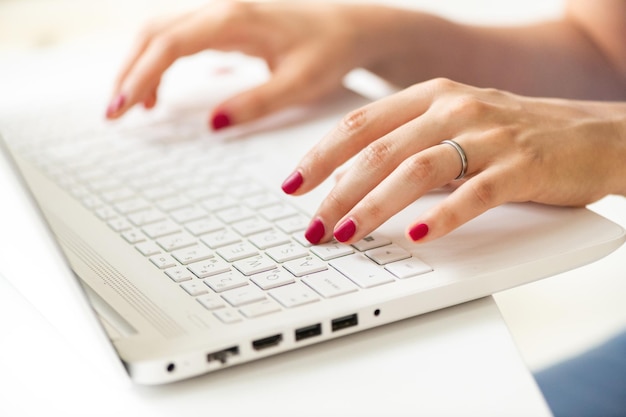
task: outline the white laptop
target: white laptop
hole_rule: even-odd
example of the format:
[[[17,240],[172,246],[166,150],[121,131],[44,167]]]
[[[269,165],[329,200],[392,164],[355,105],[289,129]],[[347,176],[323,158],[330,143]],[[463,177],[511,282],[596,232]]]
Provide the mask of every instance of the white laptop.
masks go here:
[[[498,292],[595,261],[619,247],[626,238],[623,228],[584,208],[558,208],[532,204],[511,204],[496,208],[433,243],[416,245],[405,240],[403,230],[414,217],[447,195],[437,190],[417,201],[370,236],[352,246],[334,243],[310,247],[302,235],[311,215],[332,184],[332,179],[310,195],[295,198],[283,195],[279,186],[306,150],[319,139],[349,110],[367,101],[350,92],[321,103],[285,112],[250,125],[217,134],[206,128],[206,112],[225,97],[263,79],[267,74],[258,62],[235,54],[206,53],[177,65],[165,78],[160,108],[151,114],[138,111],[116,124],[101,121],[110,74],[102,70],[74,83],[69,95],[57,85],[47,85],[36,105],[26,100],[3,106],[0,120],[3,153],[23,182],[4,173],[3,186],[10,191],[9,212],[0,222],[0,272],[36,304],[47,304],[43,311],[63,322],[64,306],[54,304],[56,289],[78,282],[70,296],[89,300],[102,327],[91,326],[106,335],[132,381],[141,384],[162,384],[210,372],[336,338]],[[32,200],[36,202],[59,247],[42,230]],[[65,267],[60,248],[72,271]]]

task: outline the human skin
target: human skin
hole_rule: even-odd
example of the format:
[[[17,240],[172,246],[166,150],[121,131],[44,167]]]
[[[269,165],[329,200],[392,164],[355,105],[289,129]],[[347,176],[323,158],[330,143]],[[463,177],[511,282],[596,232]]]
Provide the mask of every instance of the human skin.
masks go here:
[[[117,79],[106,117],[118,118],[135,104],[154,107],[161,75],[177,58],[206,49],[235,50],[264,58],[272,74],[268,82],[230,98],[211,111],[210,124],[215,130],[250,121],[292,105],[319,99],[340,87],[343,76],[355,67],[365,67],[406,90],[348,114],[328,136],[306,154],[282,186],[288,194],[302,194],[312,189],[354,155],[359,155],[317,210],[305,236],[314,244],[334,238],[349,244],[363,237],[388,218],[431,189],[451,183],[455,189],[441,204],[420,215],[407,229],[407,238],[423,242],[440,237],[490,208],[509,201],[533,201],[548,204],[574,206],[587,204],[609,194],[624,194],[625,121],[626,70],[626,2],[619,0],[570,0],[561,19],[519,27],[487,27],[462,25],[428,14],[373,5],[345,5],[304,2],[240,3],[219,0],[191,13],[156,21],[146,26]],[[461,168],[459,156],[454,147],[437,145],[444,139],[453,139],[467,152],[468,174],[462,181],[454,181]]]
[[[302,194],[314,188],[353,155],[358,155],[318,208],[306,236],[314,244],[334,237],[341,242],[352,243],[364,237],[390,217],[429,191],[450,184],[456,189],[440,203],[418,217],[407,229],[407,238],[425,242],[442,236],[489,209],[507,202],[533,202],[565,206],[582,206],[610,194],[626,194],[626,103],[582,101],[525,97],[494,89],[481,89],[445,79],[434,79],[408,88],[398,93],[367,105],[348,114],[341,123],[304,156],[290,180],[300,183],[291,194]],[[461,181],[453,181],[462,170],[458,152],[441,142],[451,137],[464,148],[468,159],[467,175]]]

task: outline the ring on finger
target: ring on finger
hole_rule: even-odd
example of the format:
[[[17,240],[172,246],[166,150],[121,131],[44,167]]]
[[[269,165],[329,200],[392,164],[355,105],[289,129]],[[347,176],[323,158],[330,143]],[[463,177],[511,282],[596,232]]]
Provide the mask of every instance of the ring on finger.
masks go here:
[[[453,140],[444,140],[439,144],[446,144],[452,146],[458,153],[460,157],[462,165],[461,170],[458,176],[453,180],[459,180],[465,177],[468,167],[468,162],[466,153],[463,149],[458,143]]]

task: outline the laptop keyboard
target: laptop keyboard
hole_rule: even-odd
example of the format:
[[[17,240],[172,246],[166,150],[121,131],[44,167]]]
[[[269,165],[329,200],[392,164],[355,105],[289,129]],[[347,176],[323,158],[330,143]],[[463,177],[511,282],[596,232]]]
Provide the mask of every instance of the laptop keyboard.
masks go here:
[[[68,139],[22,146],[25,155],[48,176],[121,237],[130,250],[136,250],[171,283],[173,291],[183,291],[225,323],[233,323],[384,285],[390,285],[399,280],[410,279],[432,271],[431,267],[381,234],[375,232],[351,246],[333,242],[311,246],[302,235],[311,217],[289,202],[289,198],[271,190],[240,168],[256,156],[240,152],[230,152],[228,146],[217,146],[204,138],[189,139],[189,132],[160,129],[157,134],[135,131],[102,135],[88,135],[89,139],[79,141]]]

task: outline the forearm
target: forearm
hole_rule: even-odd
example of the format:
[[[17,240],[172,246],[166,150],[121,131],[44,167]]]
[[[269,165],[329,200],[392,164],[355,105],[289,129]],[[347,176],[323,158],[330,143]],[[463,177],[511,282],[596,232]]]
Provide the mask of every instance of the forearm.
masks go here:
[[[612,100],[626,99],[626,74],[621,73],[600,50],[581,28],[567,19],[521,27],[483,27],[463,25],[434,16],[412,11],[380,8],[374,12],[362,13],[363,27],[368,28],[361,35],[360,44],[369,49],[360,54],[367,58],[365,64],[367,68],[402,87],[436,77],[445,77],[476,86],[493,87],[527,95]]]
[[[614,138],[616,146],[610,151],[613,162],[613,168],[610,172],[612,182],[612,189],[608,192],[615,194],[626,196],[626,107],[626,102],[613,104],[609,103],[604,104],[612,121],[612,127],[615,134]]]

